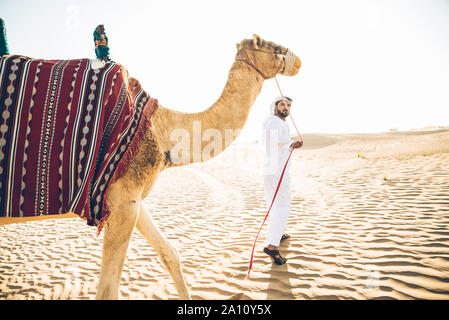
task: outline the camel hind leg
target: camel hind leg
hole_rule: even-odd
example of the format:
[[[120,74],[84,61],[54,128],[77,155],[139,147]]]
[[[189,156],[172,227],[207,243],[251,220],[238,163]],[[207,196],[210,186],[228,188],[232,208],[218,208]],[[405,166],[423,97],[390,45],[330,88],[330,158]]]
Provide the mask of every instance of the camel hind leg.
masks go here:
[[[174,282],[179,295],[179,298],[184,300],[191,299],[190,293],[183,276],[180,256],[176,249],[168,241],[154,223],[144,206],[140,204],[140,212],[137,223],[137,228],[154,249],[165,266],[168,270]]]

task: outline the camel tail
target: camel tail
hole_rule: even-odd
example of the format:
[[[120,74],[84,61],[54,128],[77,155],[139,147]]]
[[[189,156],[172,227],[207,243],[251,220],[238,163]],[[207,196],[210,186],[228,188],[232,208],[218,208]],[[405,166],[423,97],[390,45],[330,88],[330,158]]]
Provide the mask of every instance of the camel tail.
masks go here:
[[[8,55],[9,53],[9,52],[6,35],[6,31],[5,24],[4,20],[0,18],[0,57],[4,55]]]

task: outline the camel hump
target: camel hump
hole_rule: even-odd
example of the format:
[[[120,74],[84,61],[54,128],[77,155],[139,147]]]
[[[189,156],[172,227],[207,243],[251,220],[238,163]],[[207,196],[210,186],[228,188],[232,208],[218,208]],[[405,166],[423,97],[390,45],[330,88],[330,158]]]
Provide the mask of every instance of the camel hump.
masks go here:
[[[4,55],[8,55],[9,53],[9,52],[6,35],[6,29],[4,20],[0,18],[0,57]]]

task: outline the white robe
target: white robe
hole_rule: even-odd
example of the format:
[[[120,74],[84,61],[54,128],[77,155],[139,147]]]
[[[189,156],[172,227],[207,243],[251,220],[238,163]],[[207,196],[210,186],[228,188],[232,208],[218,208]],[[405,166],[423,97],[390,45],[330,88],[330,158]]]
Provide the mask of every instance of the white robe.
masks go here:
[[[290,152],[290,146],[294,141],[290,139],[290,130],[287,123],[275,115],[271,115],[264,121],[261,140],[261,145],[263,153],[262,173],[264,177],[264,187],[265,199],[268,207],[270,206],[286,161]],[[281,238],[284,232],[291,208],[291,179],[289,169],[291,162],[289,162],[286,169],[277,195],[270,212],[266,239],[269,245],[279,246]]]

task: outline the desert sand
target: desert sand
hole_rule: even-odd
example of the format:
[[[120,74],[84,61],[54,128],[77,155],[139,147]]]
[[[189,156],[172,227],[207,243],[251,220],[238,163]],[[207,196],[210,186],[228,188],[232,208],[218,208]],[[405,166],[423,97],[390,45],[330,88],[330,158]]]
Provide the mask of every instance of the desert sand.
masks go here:
[[[234,145],[219,156],[205,163],[170,169],[161,174],[145,205],[164,234],[179,249],[183,262],[183,268],[193,299],[449,299],[449,128],[425,128],[427,130],[370,134],[304,134],[305,146],[293,152],[291,169],[293,207],[286,230],[292,237],[281,245],[280,251],[289,261],[283,266],[274,265],[262,251],[265,244],[265,225],[257,243],[250,280],[245,281],[253,241],[267,209],[263,195],[263,178],[260,174],[260,153],[255,143]],[[0,225],[0,299],[94,299],[100,270],[103,233],[96,237],[96,228],[87,226],[84,220],[73,218],[35,221]],[[121,280],[120,299],[177,299],[177,293],[170,277],[153,250],[136,230],[131,239]]]

